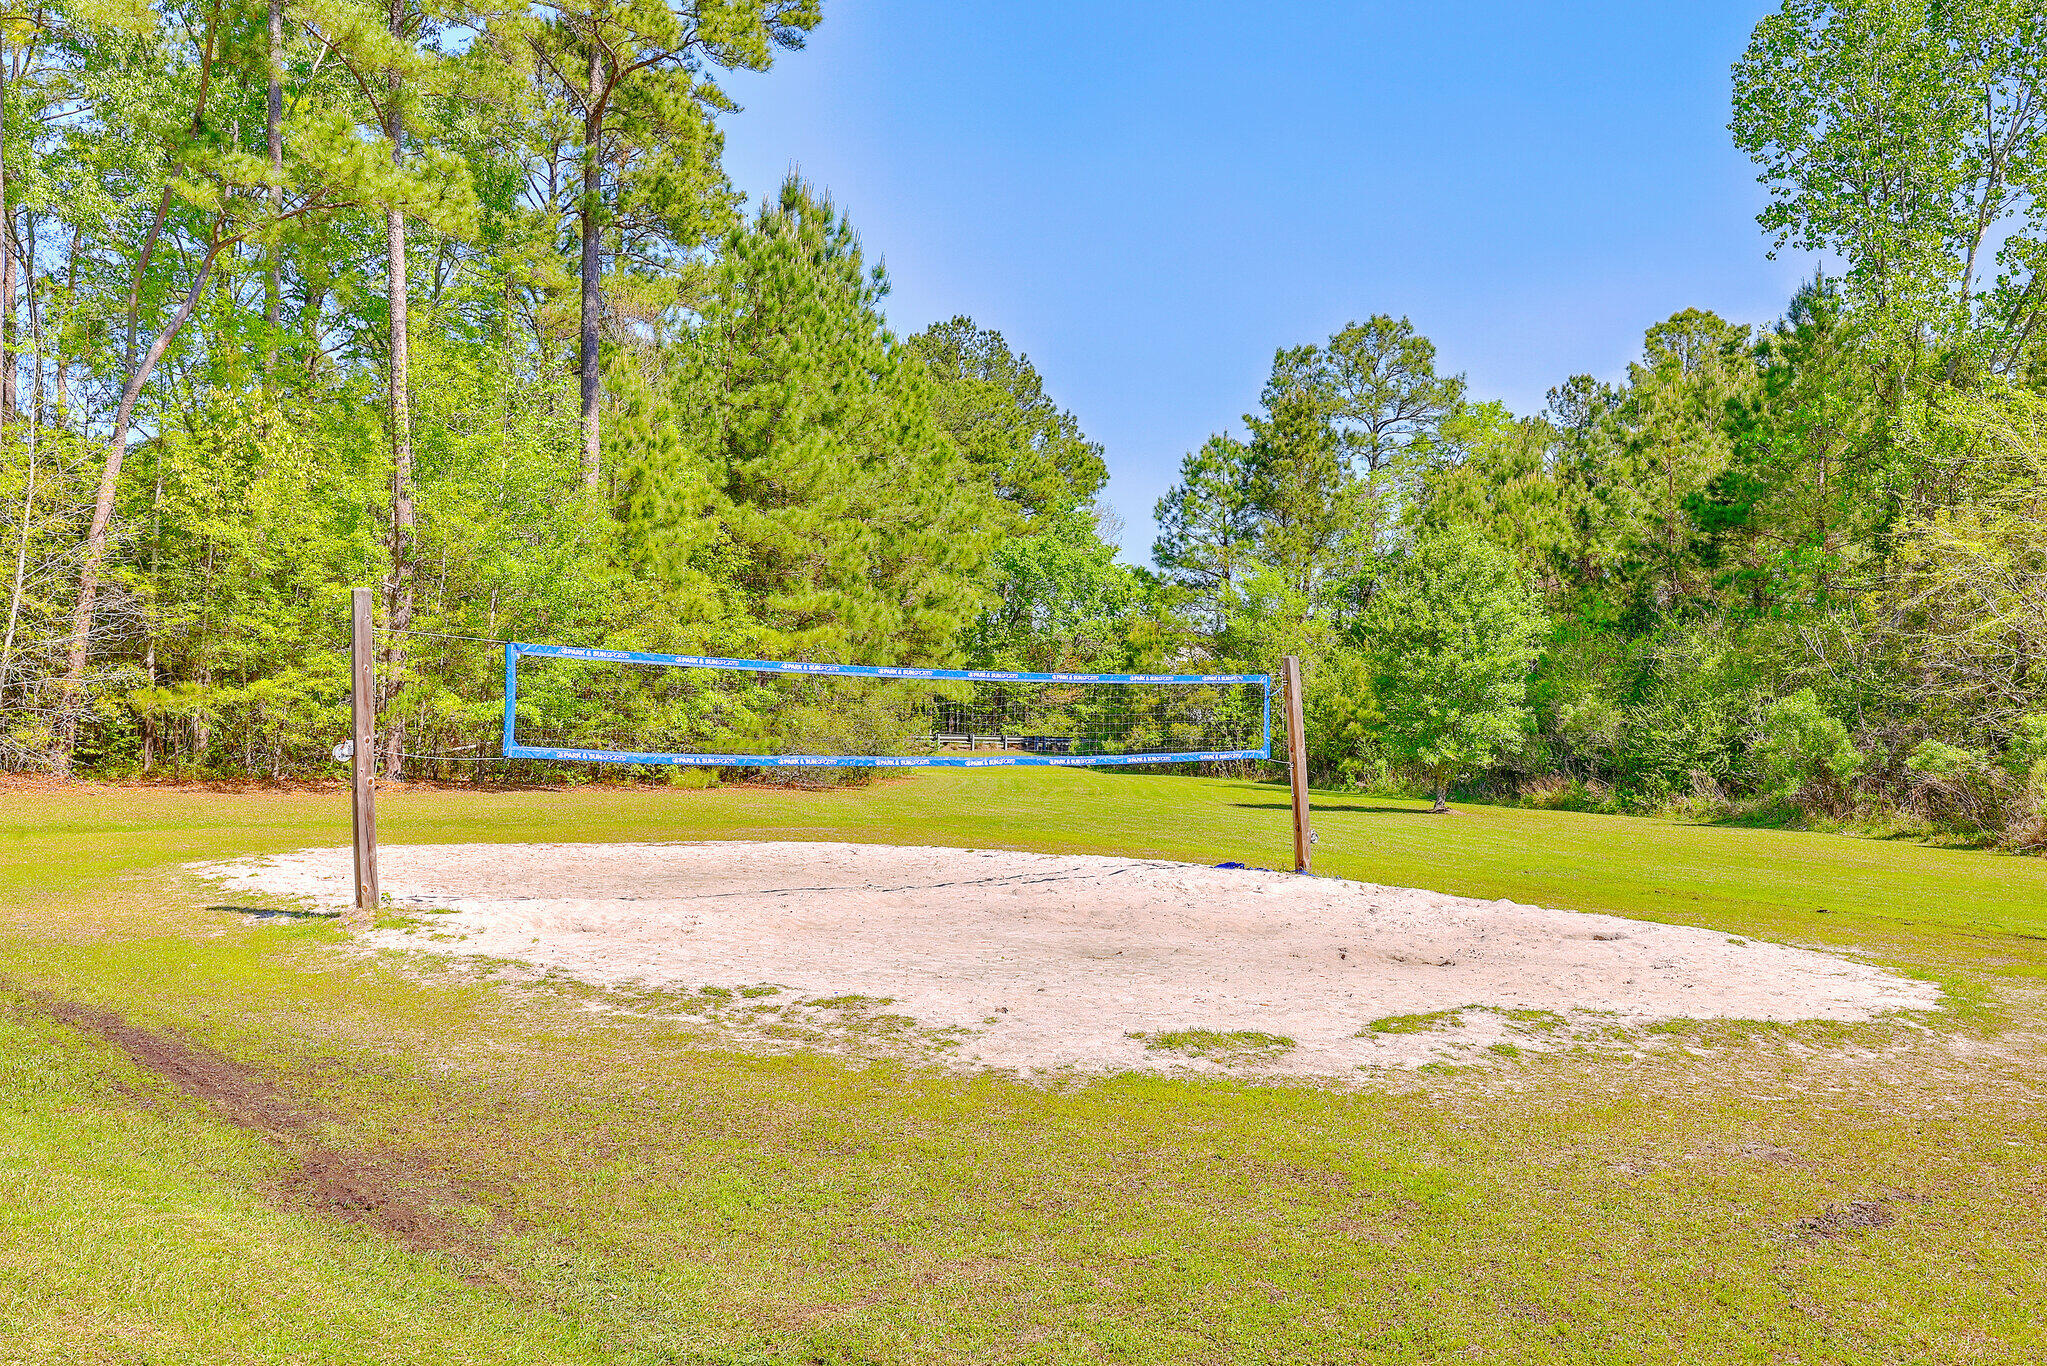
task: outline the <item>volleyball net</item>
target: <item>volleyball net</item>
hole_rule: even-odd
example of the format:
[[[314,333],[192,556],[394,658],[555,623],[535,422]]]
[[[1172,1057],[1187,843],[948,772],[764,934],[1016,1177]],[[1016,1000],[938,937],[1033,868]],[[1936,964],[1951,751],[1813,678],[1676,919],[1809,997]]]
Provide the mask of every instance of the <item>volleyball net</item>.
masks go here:
[[[539,761],[720,767],[962,767],[1153,765],[1271,758],[1271,688],[1269,675],[1040,673],[772,661],[510,642],[503,646],[502,758]]]

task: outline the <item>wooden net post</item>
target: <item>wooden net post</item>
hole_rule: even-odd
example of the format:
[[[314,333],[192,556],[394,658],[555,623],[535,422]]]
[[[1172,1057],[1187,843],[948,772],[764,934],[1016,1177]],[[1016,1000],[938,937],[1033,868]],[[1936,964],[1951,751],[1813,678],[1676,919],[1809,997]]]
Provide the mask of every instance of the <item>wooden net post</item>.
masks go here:
[[[380,905],[373,784],[374,772],[374,697],[372,589],[357,586],[352,593],[352,742],[351,765],[353,821],[354,903],[344,922],[365,929],[373,924]]]
[[[1295,864],[1297,873],[1310,873],[1312,864],[1312,842],[1300,660],[1295,656],[1286,656],[1283,663],[1285,722],[1289,767]]]

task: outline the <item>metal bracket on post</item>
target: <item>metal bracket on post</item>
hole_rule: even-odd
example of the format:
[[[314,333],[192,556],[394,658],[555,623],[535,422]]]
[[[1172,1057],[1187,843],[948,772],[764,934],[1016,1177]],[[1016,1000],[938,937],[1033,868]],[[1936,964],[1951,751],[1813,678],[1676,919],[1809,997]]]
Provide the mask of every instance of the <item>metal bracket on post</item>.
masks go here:
[[[357,929],[373,926],[380,903],[373,782],[374,778],[374,695],[372,589],[357,586],[352,593],[352,747],[351,762],[354,870],[354,901],[343,923]]]
[[[1285,716],[1296,872],[1304,874],[1311,872],[1313,835],[1311,830],[1300,659],[1295,656],[1286,656],[1283,662],[1283,675],[1285,686]]]

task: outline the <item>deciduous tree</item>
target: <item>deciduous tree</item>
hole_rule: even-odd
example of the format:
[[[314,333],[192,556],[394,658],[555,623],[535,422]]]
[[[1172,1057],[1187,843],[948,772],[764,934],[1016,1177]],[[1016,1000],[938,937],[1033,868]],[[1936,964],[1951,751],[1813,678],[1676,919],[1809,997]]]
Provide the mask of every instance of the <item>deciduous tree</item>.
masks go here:
[[[1547,623],[1532,586],[1509,554],[1466,528],[1452,527],[1419,540],[1397,561],[1366,615],[1365,629],[1379,673],[1378,698],[1393,753],[1429,775],[1437,811],[1445,811],[1449,786],[1460,773],[1485,766],[1519,741],[1529,728],[1528,683]]]

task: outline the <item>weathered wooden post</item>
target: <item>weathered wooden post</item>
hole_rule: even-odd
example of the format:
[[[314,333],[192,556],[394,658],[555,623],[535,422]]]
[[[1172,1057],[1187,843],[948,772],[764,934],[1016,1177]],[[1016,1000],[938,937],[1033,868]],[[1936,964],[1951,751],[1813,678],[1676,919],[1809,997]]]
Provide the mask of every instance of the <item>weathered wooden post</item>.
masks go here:
[[[1295,656],[1286,656],[1283,665],[1285,700],[1285,721],[1288,753],[1296,872],[1304,874],[1311,871],[1313,835],[1311,830],[1300,659]]]
[[[358,929],[372,926],[380,905],[373,782],[374,776],[374,697],[372,589],[356,586],[352,596],[352,724],[351,767],[353,812],[354,902],[343,923]]]

